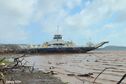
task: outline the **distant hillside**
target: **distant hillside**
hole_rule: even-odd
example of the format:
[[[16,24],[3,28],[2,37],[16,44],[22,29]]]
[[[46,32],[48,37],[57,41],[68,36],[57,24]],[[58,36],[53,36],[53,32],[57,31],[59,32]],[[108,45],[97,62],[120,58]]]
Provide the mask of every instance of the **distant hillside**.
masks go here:
[[[126,47],[122,46],[117,46],[109,45],[111,46],[107,46],[103,48],[99,48],[98,50],[112,50],[119,51],[117,50],[122,51],[126,50]]]

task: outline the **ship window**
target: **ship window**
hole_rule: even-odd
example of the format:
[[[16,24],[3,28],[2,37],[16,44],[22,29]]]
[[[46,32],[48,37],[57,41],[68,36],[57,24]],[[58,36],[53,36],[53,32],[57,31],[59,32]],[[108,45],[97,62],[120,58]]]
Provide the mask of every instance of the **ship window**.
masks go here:
[[[62,36],[60,35],[54,35],[53,39],[62,39]]]

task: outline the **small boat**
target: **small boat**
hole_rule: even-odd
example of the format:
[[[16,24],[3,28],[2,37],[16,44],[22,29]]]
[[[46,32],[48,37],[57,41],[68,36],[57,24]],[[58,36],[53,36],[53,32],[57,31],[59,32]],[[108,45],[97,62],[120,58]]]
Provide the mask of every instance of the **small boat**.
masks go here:
[[[35,48],[31,48],[23,50],[20,52],[32,54],[38,53],[42,54],[57,53],[86,53],[86,52],[94,50],[98,48],[107,43],[109,42],[107,41],[106,41],[99,43],[95,45],[94,45],[90,43],[88,44],[90,45],[83,47],[82,45],[81,47],[74,45],[76,44],[71,41],[65,41],[62,39],[62,35],[60,34],[55,34],[52,40],[48,42],[44,42],[42,46],[42,47]]]

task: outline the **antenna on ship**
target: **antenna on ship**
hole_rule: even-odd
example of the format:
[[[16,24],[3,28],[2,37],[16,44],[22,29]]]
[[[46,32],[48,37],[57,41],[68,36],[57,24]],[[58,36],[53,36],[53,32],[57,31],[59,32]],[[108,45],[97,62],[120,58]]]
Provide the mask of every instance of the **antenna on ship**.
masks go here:
[[[59,34],[59,25],[57,25],[57,34]]]

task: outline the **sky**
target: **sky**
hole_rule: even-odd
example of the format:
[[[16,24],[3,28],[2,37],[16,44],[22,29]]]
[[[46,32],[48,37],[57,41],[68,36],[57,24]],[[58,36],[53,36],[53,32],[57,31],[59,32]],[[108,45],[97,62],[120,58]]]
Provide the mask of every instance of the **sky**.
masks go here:
[[[43,42],[52,40],[54,34],[56,34],[57,30],[57,26],[59,26],[59,31],[63,36],[64,40],[67,40],[72,41],[79,45],[84,45],[88,42],[90,41],[94,43],[98,43],[104,41],[110,41],[109,45],[111,45],[126,46],[126,37],[125,39],[126,33],[126,4],[126,0],[0,0],[0,43],[15,44],[42,44]]]

